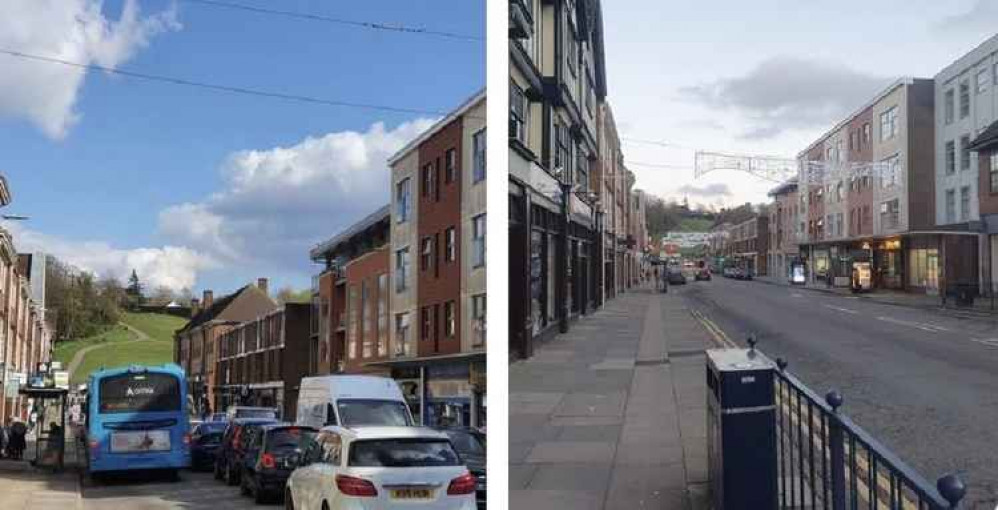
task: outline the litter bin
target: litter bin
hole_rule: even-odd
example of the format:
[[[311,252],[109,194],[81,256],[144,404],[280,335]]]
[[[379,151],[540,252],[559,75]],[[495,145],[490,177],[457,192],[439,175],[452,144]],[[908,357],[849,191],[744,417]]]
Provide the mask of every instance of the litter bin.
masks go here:
[[[958,283],[953,286],[952,294],[956,305],[959,307],[971,307],[973,306],[976,290],[974,284]]]
[[[707,438],[709,479],[714,510],[739,510],[774,509],[777,505],[777,459],[774,388],[775,363],[753,349],[715,349],[707,351]]]

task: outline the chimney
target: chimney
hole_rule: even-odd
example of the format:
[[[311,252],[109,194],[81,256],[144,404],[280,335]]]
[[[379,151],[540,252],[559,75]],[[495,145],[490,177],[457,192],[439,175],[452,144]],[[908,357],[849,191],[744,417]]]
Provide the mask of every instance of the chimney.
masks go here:
[[[198,314],[201,310],[201,307],[199,301],[198,303],[198,298],[191,298],[191,316],[192,318]]]
[[[210,309],[213,303],[213,290],[203,290],[202,306],[206,310]]]
[[[262,290],[264,294],[268,294],[269,296],[268,287],[268,279],[266,278],[258,278],[257,281],[257,287],[261,290]]]

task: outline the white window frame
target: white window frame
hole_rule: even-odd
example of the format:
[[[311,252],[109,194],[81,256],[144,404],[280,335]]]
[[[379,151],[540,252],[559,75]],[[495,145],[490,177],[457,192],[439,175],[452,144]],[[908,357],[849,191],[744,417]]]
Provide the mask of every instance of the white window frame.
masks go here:
[[[483,213],[472,218],[472,242],[473,246],[472,253],[472,266],[476,268],[485,266],[486,260],[486,214]]]
[[[406,223],[411,215],[411,177],[406,177],[396,183],[396,223]]]
[[[485,180],[487,174],[486,165],[487,165],[486,156],[486,128],[484,128],[473,134],[472,138],[473,152],[473,163],[472,168],[473,174],[472,179],[473,185]]]

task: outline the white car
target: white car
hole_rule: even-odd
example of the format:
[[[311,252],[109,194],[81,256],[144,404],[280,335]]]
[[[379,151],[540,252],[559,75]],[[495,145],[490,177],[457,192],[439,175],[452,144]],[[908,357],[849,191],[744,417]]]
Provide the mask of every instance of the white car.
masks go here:
[[[476,479],[464,465],[446,434],[422,427],[368,427],[348,428],[330,426],[322,429],[301,455],[301,459],[287,481],[285,492],[285,508],[299,510],[353,510],[394,509],[475,510]]]

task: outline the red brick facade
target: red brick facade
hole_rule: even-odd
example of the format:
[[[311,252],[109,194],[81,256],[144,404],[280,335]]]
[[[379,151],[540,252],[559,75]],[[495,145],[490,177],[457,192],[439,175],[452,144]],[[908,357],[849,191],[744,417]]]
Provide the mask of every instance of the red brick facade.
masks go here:
[[[349,373],[384,372],[384,369],[371,369],[366,363],[388,360],[391,321],[390,300],[392,289],[389,279],[390,247],[385,245],[353,260],[346,265],[343,272],[345,277],[341,285],[337,286],[332,308],[333,323],[339,323],[345,333],[345,371]]]
[[[418,356],[459,353],[461,344],[461,238],[462,120],[457,118],[419,146],[418,227],[418,245],[414,251],[414,269],[418,279],[418,307],[414,329]]]
[[[846,211],[847,232],[850,237],[869,235],[873,235],[873,188],[875,184],[873,176],[866,176],[849,183],[846,202],[850,209]],[[848,161],[853,162],[873,162],[872,139],[873,108],[871,106],[851,120],[849,124]]]

